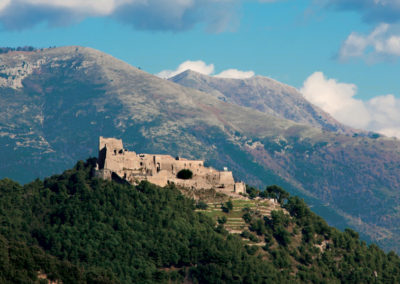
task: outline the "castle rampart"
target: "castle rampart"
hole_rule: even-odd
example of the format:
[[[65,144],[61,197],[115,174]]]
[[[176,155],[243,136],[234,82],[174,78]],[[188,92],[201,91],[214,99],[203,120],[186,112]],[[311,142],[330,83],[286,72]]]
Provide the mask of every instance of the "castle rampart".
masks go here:
[[[213,188],[226,193],[245,193],[245,186],[243,182],[235,182],[231,171],[219,171],[210,167],[204,167],[204,161],[198,160],[190,160],[177,157],[177,158],[167,155],[145,154],[138,154],[132,151],[129,151],[123,148],[122,140],[113,138],[106,138],[100,137],[99,142],[99,154],[97,175],[105,179],[112,179],[112,175],[114,174],[132,184],[136,184],[142,180],[146,180],[160,186],[165,186],[169,183],[175,183],[176,185],[194,189],[209,189]],[[193,178],[184,180],[177,178],[177,173],[184,169],[189,169],[193,174]]]

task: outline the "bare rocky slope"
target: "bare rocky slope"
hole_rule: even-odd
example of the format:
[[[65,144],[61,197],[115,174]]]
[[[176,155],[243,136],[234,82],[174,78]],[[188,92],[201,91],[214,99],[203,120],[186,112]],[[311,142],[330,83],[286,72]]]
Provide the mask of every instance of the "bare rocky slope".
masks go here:
[[[265,113],[315,127],[331,131],[354,134],[355,130],[338,122],[332,117],[321,109],[307,101],[298,90],[293,87],[289,86],[267,77],[260,76],[244,79],[239,79],[221,78],[204,75],[191,70],[187,70],[169,79],[170,80],[181,85],[209,93],[221,100],[243,106],[252,108]]]
[[[290,105],[284,113],[264,110],[254,110],[255,105],[242,106],[225,93],[226,101],[218,97],[215,90],[196,90],[157,77],[137,69],[104,53],[89,48],[77,47],[64,47],[30,52],[11,52],[0,56],[0,178],[9,177],[24,182],[58,172],[73,165],[76,160],[96,156],[98,136],[122,138],[128,149],[138,152],[161,153],[205,160],[208,164],[220,169],[227,165],[237,178],[258,186],[278,184],[303,197],[312,205],[314,210],[328,220],[331,224],[339,227],[350,226],[362,232],[365,239],[377,242],[385,248],[400,251],[400,221],[397,217],[400,213],[400,143],[396,140],[383,137],[368,138],[350,134],[333,120],[323,119],[325,125],[310,113],[290,104],[300,99],[294,95],[294,99],[289,96],[285,102]],[[296,117],[287,117],[291,108],[296,109]],[[256,78],[261,81],[265,90],[268,80]],[[296,118],[303,117],[305,121]]]

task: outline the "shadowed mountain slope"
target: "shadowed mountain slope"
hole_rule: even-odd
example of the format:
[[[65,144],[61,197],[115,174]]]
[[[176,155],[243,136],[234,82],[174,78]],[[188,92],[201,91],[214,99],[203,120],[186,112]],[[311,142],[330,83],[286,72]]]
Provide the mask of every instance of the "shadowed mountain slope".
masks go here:
[[[30,52],[11,52],[0,57],[0,177],[9,177],[24,182],[58,172],[73,165],[74,161],[97,155],[97,141],[99,136],[122,138],[127,148],[137,152],[177,155],[189,158],[204,159],[208,164],[220,169],[227,165],[237,178],[260,187],[269,184],[278,184],[303,197],[324,217],[332,224],[341,228],[350,225],[360,231],[365,238],[378,242],[386,248],[400,248],[400,220],[396,217],[400,212],[400,144],[397,140],[381,137],[375,139],[326,130],[279,117],[276,113],[270,114],[218,99],[214,92],[209,93],[182,86],[144,72],[106,54],[89,48],[75,47],[64,47]]]

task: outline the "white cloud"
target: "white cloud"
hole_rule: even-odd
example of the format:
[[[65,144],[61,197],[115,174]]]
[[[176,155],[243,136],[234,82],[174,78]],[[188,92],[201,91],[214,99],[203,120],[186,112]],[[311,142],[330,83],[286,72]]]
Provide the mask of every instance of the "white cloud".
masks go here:
[[[235,69],[228,69],[214,76],[215,77],[225,78],[240,79],[244,79],[253,77],[256,74],[252,71],[242,71]]]
[[[187,70],[191,70],[202,74],[222,78],[241,79],[250,78],[256,74],[252,71],[242,71],[235,69],[228,69],[223,71],[218,74],[214,75],[215,67],[214,69],[214,64],[207,64],[203,61],[200,60],[196,61],[191,61],[189,60],[182,63],[174,70],[164,70],[156,74],[156,76],[167,79],[179,74]]]
[[[393,95],[377,96],[365,103],[371,115],[371,120],[369,124],[370,128],[388,136],[395,136],[400,138],[400,100]]]
[[[61,0],[28,0],[20,1],[18,2],[22,2],[27,5],[38,6],[47,6],[51,7],[62,8],[72,10],[77,12],[86,13],[94,15],[108,15],[112,13],[118,7],[129,2],[130,1],[124,0],[87,0],[83,1],[79,0],[67,0],[69,1]],[[140,0],[134,0],[134,2],[145,2]],[[2,8],[5,9],[6,6]]]
[[[379,24],[369,35],[362,35],[354,32],[349,35],[341,47],[339,54],[340,59],[345,60],[354,57],[364,57],[368,61],[374,61],[389,57],[400,56],[400,32],[397,26],[392,26],[388,24]]]
[[[300,90],[306,99],[312,103],[320,107],[324,110],[343,123],[350,125],[354,127],[363,128],[368,125],[369,118],[369,114],[362,101],[353,98],[357,91],[357,87],[353,84],[340,83],[333,79],[327,79],[322,72],[315,72],[305,81],[302,89]],[[355,110],[357,110],[357,115],[353,115]]]
[[[214,71],[214,65],[212,64],[207,65],[205,62],[199,60],[197,61],[192,61],[188,60],[180,64],[176,70],[164,70],[155,75],[164,78],[170,78],[187,70],[191,70],[202,74],[209,75],[213,73]]]
[[[377,132],[389,136],[394,136],[400,138],[400,100],[392,95],[377,96],[367,101],[364,101],[354,98],[357,92],[357,87],[353,84],[341,83],[334,79],[327,79],[322,72],[316,72],[305,80],[303,87],[300,90],[304,97],[312,103],[320,107],[339,121],[353,127]]]
[[[5,29],[18,30],[30,28],[37,24],[44,22],[50,25],[66,25],[78,22],[90,17],[109,17],[115,19],[139,29],[150,30],[172,30],[176,31],[189,29],[199,23],[205,23],[209,30],[218,32],[228,28],[238,18],[236,8],[241,0],[11,0],[0,0],[0,23]]]

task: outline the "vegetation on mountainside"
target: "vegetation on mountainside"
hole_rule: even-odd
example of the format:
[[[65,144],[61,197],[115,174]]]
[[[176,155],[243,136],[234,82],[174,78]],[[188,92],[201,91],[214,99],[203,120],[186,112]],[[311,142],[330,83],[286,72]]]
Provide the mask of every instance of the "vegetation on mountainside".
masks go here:
[[[208,205],[208,209],[202,211],[207,215],[217,220],[221,226],[231,232],[236,233],[240,230],[240,235],[247,244],[248,251],[262,257],[264,261],[272,262],[276,268],[289,271],[296,276],[293,281],[311,283],[396,283],[400,281],[399,276],[400,268],[399,258],[393,251],[386,255],[382,250],[375,245],[368,246],[365,242],[359,240],[359,234],[349,228],[342,232],[327,225],[325,221],[310,210],[303,200],[297,197],[292,197],[279,186],[267,186],[265,191],[260,191],[252,187],[247,187],[247,194],[257,194],[250,200],[234,200],[233,212],[225,213],[222,207]],[[264,198],[274,198],[278,203],[270,202]],[[241,211],[242,219],[241,223],[237,218]],[[220,220],[224,220],[223,224]]]
[[[88,155],[97,155],[98,134],[121,138],[126,142],[126,147],[139,153],[157,153],[206,160],[209,166],[219,169],[228,166],[236,178],[258,186],[269,184],[279,184],[293,194],[302,196],[312,208],[332,224],[342,229],[349,226],[358,230],[365,239],[376,241],[387,250],[400,248],[400,192],[395,190],[400,187],[400,142],[383,137],[372,139],[359,134],[354,137],[295,124],[290,121],[249,108],[223,102],[212,93],[202,93],[150,75],[98,51],[87,48],[73,46],[26,53],[22,57],[15,51],[1,56],[2,60],[0,76],[8,79],[1,83],[0,109],[0,156],[7,163],[0,163],[0,178],[9,177],[23,183],[62,171]],[[286,115],[302,110],[319,120],[318,115],[298,103],[296,99],[283,89],[274,87],[266,82],[265,87],[285,92],[273,101],[274,111]],[[259,99],[272,98],[264,92],[260,93],[260,84],[239,86],[256,92]],[[256,98],[245,91],[237,98]],[[286,96],[292,103],[282,105]],[[21,84],[22,88],[6,87]]]
[[[0,241],[0,252],[3,257],[6,244],[22,244],[25,253],[19,253],[9,249],[8,266],[0,265],[0,275],[14,275],[22,269],[20,263],[28,262],[26,273],[19,273],[21,283],[36,281],[40,273],[60,279],[65,283],[86,282],[95,283],[114,282],[129,283],[140,282],[144,283],[161,282],[225,283],[305,282],[322,283],[383,283],[400,281],[400,258],[394,253],[386,254],[375,245],[368,246],[359,240],[357,233],[351,230],[341,232],[328,226],[322,219],[311,212],[303,201],[296,197],[291,197],[278,187],[271,187],[267,197],[277,198],[283,208],[271,212],[267,217],[250,207],[241,213],[248,229],[239,234],[230,234],[223,228],[229,224],[229,219],[219,215],[219,222],[196,210],[196,205],[194,201],[184,196],[173,186],[163,188],[144,182],[136,187],[98,179],[92,176],[95,160],[91,159],[86,162],[78,162],[74,168],[58,175],[22,186],[7,179],[0,181]],[[222,204],[230,210],[224,214],[239,214],[235,209],[239,201],[232,200]],[[59,263],[66,263],[74,273],[69,273],[65,279],[59,268]],[[206,205],[199,202],[201,209],[207,209]],[[54,264],[45,266],[43,259]],[[36,254],[43,256],[37,259]]]
[[[30,46],[25,46],[21,47],[17,47],[15,48],[9,47],[0,47],[0,54],[16,51],[22,51],[29,52],[37,50],[37,48]]]
[[[80,283],[89,282],[90,274],[85,275],[82,270],[66,261],[61,261],[54,257],[47,254],[40,248],[36,246],[27,246],[25,243],[16,241],[9,241],[0,235],[0,283],[31,283],[40,279],[54,281],[60,280],[64,283]]]

